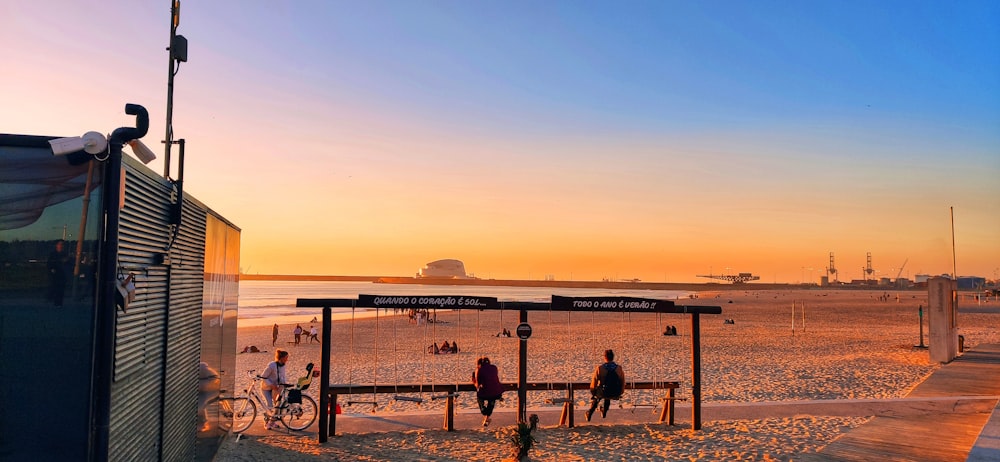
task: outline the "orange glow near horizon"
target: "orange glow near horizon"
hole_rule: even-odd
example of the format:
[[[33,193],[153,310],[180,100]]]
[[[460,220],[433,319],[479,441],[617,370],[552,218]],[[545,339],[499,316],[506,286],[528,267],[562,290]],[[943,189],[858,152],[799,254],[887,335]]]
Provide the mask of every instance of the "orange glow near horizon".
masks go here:
[[[627,16],[629,27],[601,27],[605,6],[563,16],[543,7],[497,15],[525,20],[523,33],[510,36],[507,22],[484,21],[476,6],[396,5],[390,15],[382,4],[341,10],[325,3],[240,5],[209,3],[186,5],[178,32],[190,39],[190,60],[180,66],[175,82],[173,124],[175,137],[187,140],[184,190],[242,229],[241,269],[258,274],[411,276],[429,261],[454,257],[478,277],[502,279],[639,279],[647,281],[700,282],[699,274],[751,272],[766,282],[817,281],[835,252],[839,280],[862,279],[866,253],[872,252],[875,277],[909,276],[953,272],[950,207],[954,207],[957,273],[995,279],[1000,271],[1000,92],[995,29],[971,20],[989,16],[981,5],[947,6],[947,20],[922,10],[846,14],[832,20],[816,5],[782,13],[786,24],[811,24],[816,30],[775,30],[754,13],[732,18],[711,4],[690,4],[668,15]],[[11,110],[0,112],[0,132],[74,137],[92,129],[106,134],[135,120],[122,112],[125,102],[147,107],[152,124],[144,143],[159,152],[165,129],[167,12],[139,2],[111,1],[98,6],[61,2],[58,16],[40,1],[5,4],[0,59],[11,64],[0,77],[0,97]],[[908,44],[905,50],[855,31],[885,29]],[[721,27],[734,33],[704,35]],[[162,172],[162,157],[149,166]]]

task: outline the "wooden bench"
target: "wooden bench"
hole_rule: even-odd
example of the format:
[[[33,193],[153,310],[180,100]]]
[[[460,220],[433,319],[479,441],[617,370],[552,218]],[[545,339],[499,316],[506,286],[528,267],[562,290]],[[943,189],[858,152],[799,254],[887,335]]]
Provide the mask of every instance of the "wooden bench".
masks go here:
[[[570,383],[528,383],[526,388],[530,391],[549,390],[566,390],[566,398],[555,398],[546,400],[547,403],[563,405],[559,423],[560,426],[574,427],[575,422],[575,399],[574,395],[576,390],[590,390],[590,382],[574,382]],[[675,398],[675,391],[679,386],[679,382],[629,382],[625,384],[624,389],[645,390],[665,389],[669,392],[666,397],[661,398],[662,406],[659,423],[667,423],[674,426],[675,402],[682,399]]]
[[[390,394],[396,400],[423,403],[423,398],[401,396],[399,393],[431,393],[431,400],[446,399],[443,428],[448,431],[454,431],[454,421],[455,399],[462,392],[476,392],[475,386],[469,382],[460,384],[434,385],[412,384],[386,385],[331,385],[327,391],[331,408],[336,408],[339,395],[370,394]],[[552,398],[545,401],[551,404],[563,404],[559,426],[574,427],[575,406],[574,395],[575,390],[589,390],[590,382],[571,382],[567,383],[545,382],[527,382],[526,391],[566,391],[566,398]],[[662,406],[659,422],[674,426],[675,402],[684,398],[675,398],[675,391],[679,386],[678,382],[656,381],[652,382],[629,382],[624,385],[625,390],[654,390],[663,389],[667,390],[667,395],[660,399]],[[336,434],[336,413],[330,413],[329,435]],[[518,391],[517,383],[503,383],[504,391]],[[347,404],[370,404],[377,408],[377,401],[360,401],[348,400]]]

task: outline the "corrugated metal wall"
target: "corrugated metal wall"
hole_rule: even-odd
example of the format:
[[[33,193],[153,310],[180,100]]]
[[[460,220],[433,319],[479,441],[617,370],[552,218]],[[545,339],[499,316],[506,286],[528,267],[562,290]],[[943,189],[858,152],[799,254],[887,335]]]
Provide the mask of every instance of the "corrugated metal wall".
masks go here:
[[[197,367],[199,363],[204,260],[205,210],[193,202],[184,200],[183,224],[169,252],[169,265],[157,264],[155,256],[164,252],[172,236],[168,225],[172,186],[161,178],[150,175],[130,162],[126,162],[125,206],[121,213],[119,255],[119,265],[123,273],[135,275],[137,298],[125,312],[119,311],[117,319],[109,453],[113,459],[122,461],[189,460],[193,458],[197,412]]]
[[[198,387],[191,384],[198,384],[198,366],[201,356],[201,343],[204,275],[206,212],[185,199],[183,210],[182,225],[171,250],[170,304],[167,349],[166,389],[164,415],[164,442],[164,461],[193,461],[196,442]]]

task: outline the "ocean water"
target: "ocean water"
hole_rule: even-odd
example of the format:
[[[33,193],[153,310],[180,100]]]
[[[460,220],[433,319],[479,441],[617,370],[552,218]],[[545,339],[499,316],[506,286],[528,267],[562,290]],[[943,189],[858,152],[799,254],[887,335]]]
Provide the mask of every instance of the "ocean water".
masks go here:
[[[495,297],[500,301],[549,302],[552,295],[572,297],[597,296],[621,296],[671,300],[688,297],[691,292],[668,290],[626,290],[536,287],[474,286],[424,285],[412,284],[388,284],[365,282],[320,281],[241,281],[238,300],[240,325],[267,325],[273,322],[307,322],[313,318],[322,316],[319,308],[296,308],[296,300],[302,298],[356,299],[360,294],[401,296],[421,296],[446,295]],[[351,309],[334,309],[334,319],[351,317]],[[374,310],[358,310],[354,315],[359,317],[374,315]]]

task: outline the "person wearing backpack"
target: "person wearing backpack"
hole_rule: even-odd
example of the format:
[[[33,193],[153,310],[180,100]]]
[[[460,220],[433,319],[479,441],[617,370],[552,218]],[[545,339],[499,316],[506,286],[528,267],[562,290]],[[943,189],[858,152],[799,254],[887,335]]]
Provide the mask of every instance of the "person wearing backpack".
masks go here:
[[[620,399],[623,392],[623,386],[625,382],[625,378],[623,370],[621,366],[614,362],[614,351],[609,349],[604,352],[605,362],[596,367],[591,381],[590,388],[592,395],[591,405],[589,410],[585,414],[587,421],[590,421],[593,414],[597,408],[600,401],[603,400],[603,405],[601,409],[602,418],[605,417],[610,406],[610,399]]]
[[[477,359],[477,365],[472,378],[477,391],[477,400],[481,413],[484,417],[482,425],[485,429],[491,422],[491,418],[495,405],[496,401],[502,399],[502,395],[504,390],[500,380],[497,367],[491,363],[488,357],[484,356]]]

